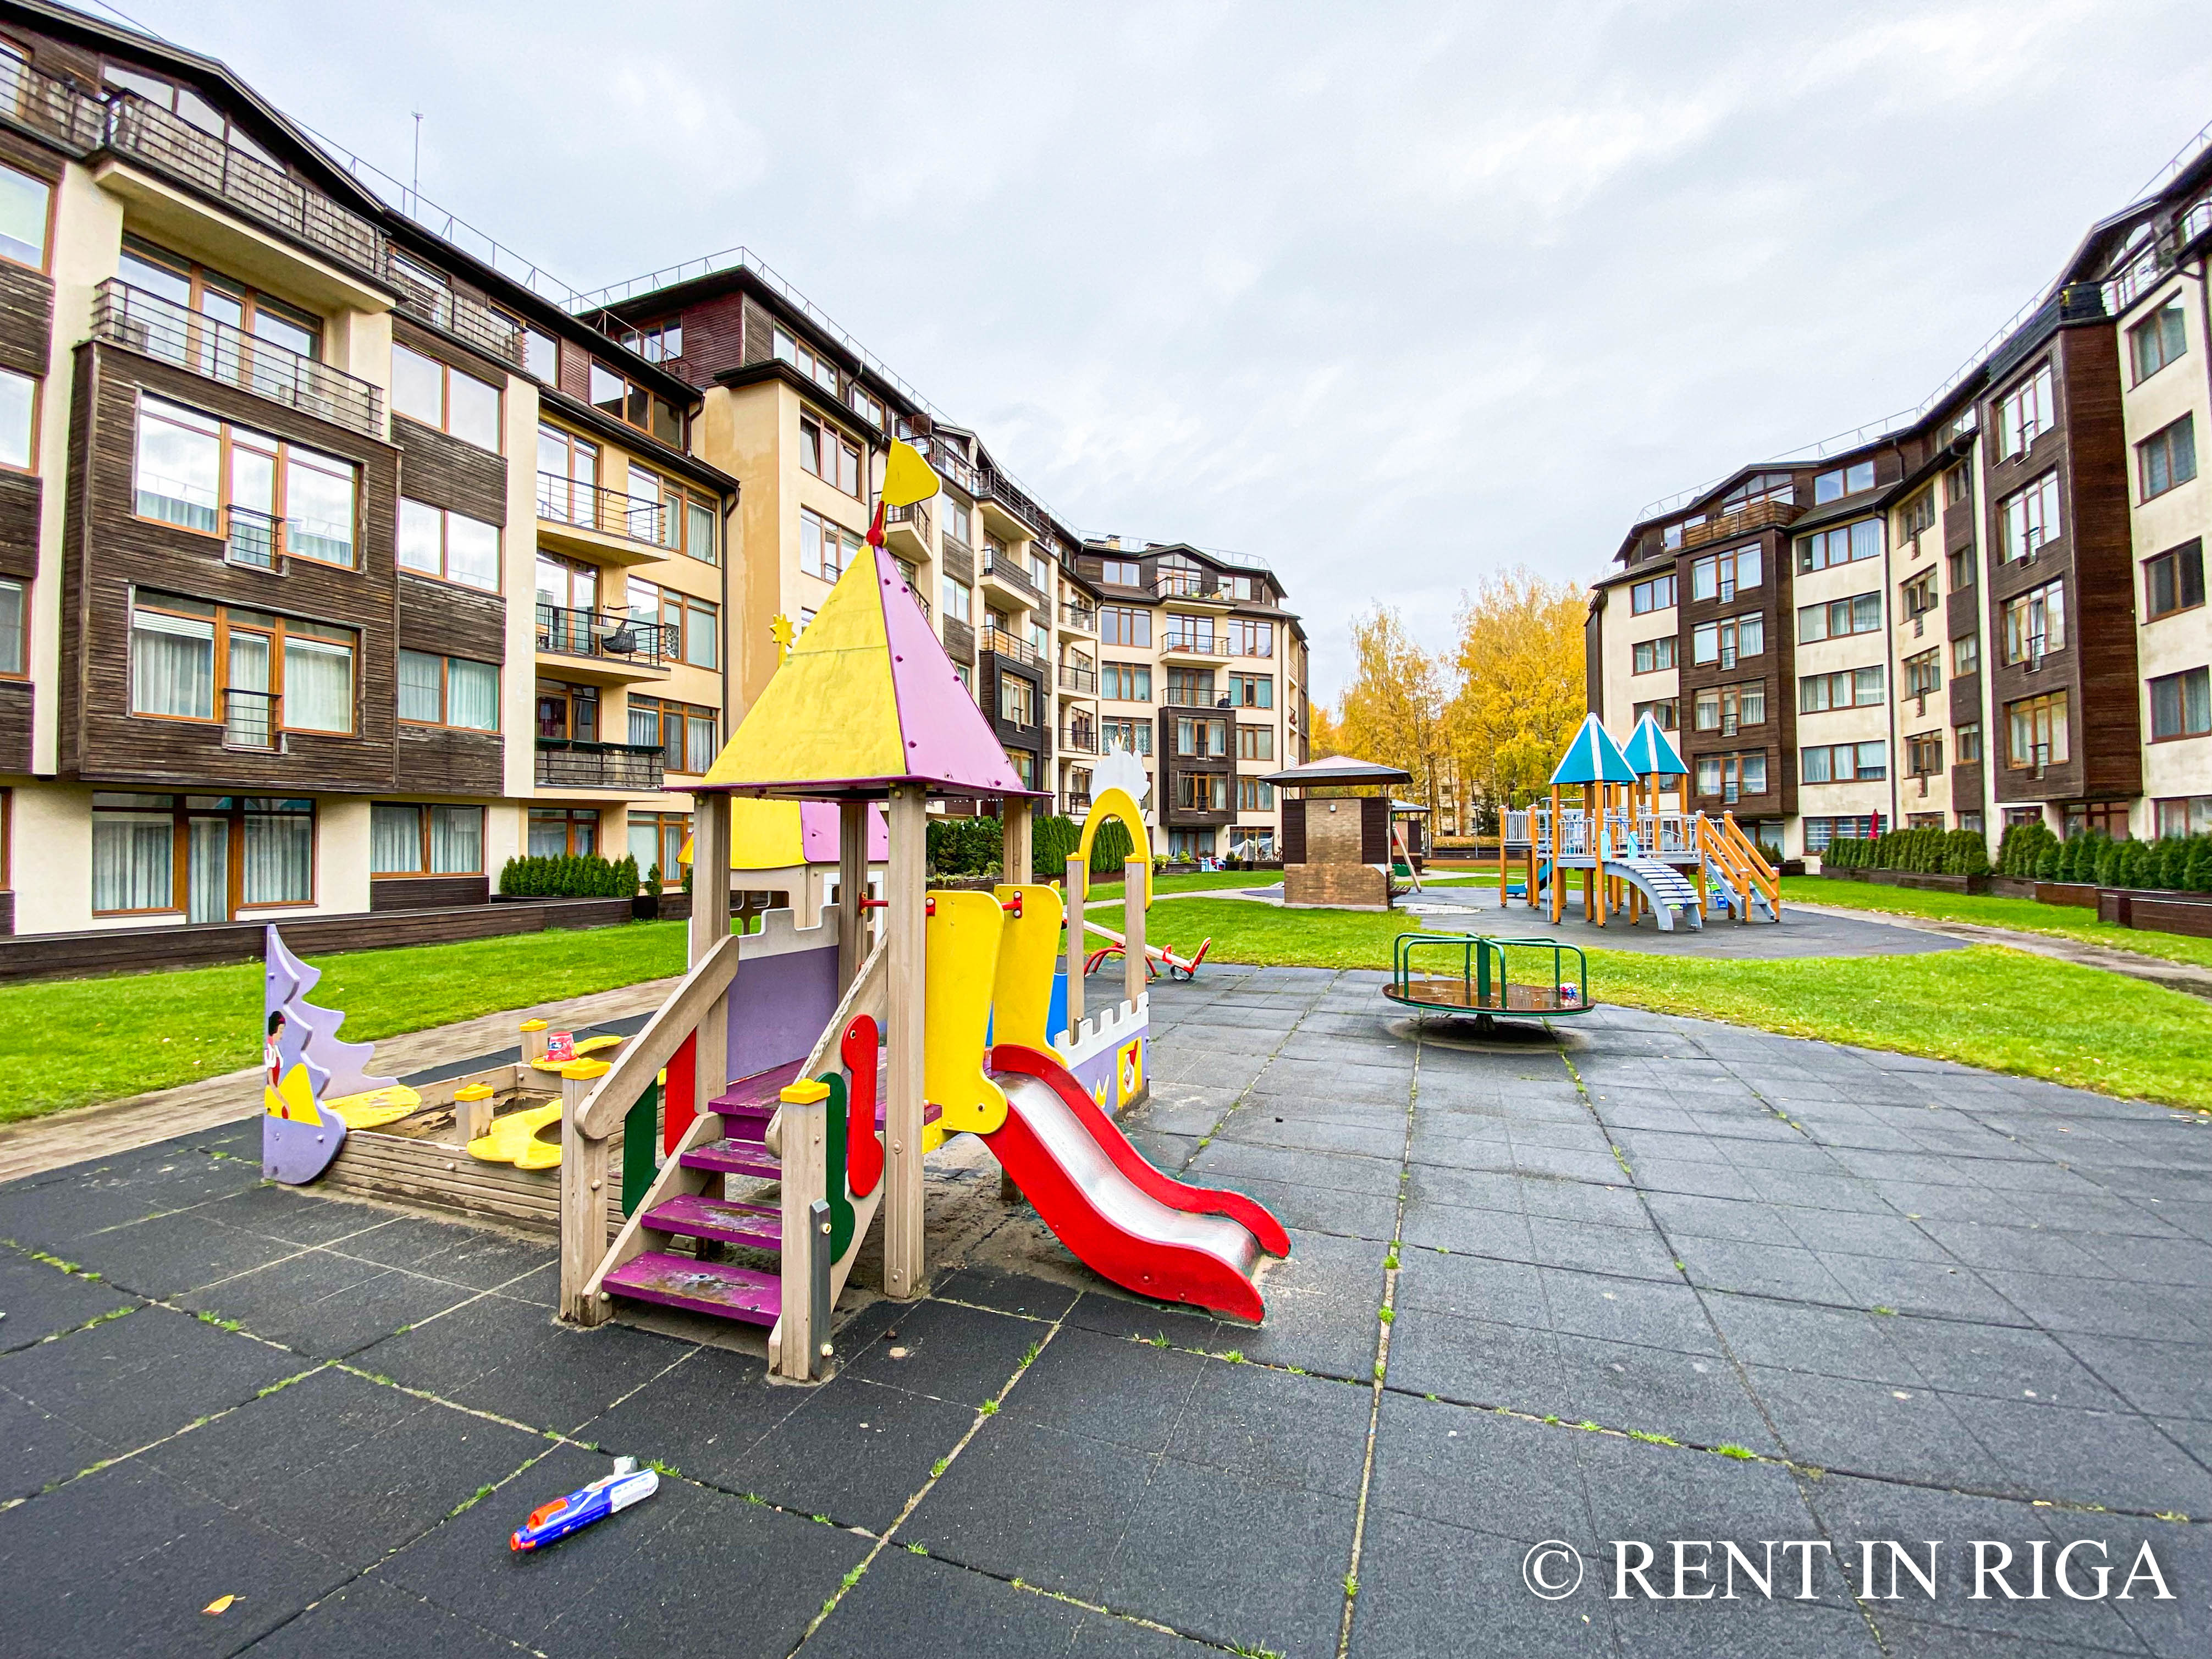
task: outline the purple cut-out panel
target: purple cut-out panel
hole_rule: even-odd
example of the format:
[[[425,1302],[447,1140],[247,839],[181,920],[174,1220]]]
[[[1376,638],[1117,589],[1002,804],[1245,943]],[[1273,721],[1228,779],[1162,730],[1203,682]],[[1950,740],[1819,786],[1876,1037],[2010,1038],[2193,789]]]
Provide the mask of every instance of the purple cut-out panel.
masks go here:
[[[750,959],[744,957],[741,943],[739,963],[729,998],[728,1077],[741,1079],[805,1059],[835,1012],[837,1002],[837,952],[835,945]]]
[[[841,823],[839,805],[833,802],[800,802],[803,856],[808,863],[836,864],[841,857]],[[889,860],[889,840],[887,823],[882,805],[871,802],[867,807],[867,860],[879,864]]]
[[[263,1113],[264,1176],[284,1184],[299,1185],[311,1182],[322,1174],[338,1152],[346,1137],[346,1125],[331,1115],[325,1115],[325,1121],[316,1125]]]

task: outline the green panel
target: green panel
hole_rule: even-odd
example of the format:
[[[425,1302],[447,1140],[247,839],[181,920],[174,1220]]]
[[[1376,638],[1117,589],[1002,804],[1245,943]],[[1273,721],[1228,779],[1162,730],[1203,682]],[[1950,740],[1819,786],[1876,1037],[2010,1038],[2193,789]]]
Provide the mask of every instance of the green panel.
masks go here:
[[[657,1080],[647,1086],[624,1119],[623,1163],[623,1206],[625,1216],[634,1213],[645,1197],[658,1173],[657,1152],[659,1133],[660,1085]]]

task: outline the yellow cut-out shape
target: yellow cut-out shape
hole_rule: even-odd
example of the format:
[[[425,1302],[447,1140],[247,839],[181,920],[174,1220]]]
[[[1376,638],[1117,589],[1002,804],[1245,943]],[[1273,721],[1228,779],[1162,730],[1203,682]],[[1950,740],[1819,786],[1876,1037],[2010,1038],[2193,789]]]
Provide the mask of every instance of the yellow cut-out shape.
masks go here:
[[[1020,915],[1006,911],[995,973],[991,1030],[992,1042],[1014,1043],[1044,1051],[1051,1047],[1047,1028],[1060,950],[1063,905],[1059,892],[1047,884],[999,885],[994,890],[1001,903],[1018,901]]]
[[[1004,1091],[986,1075],[986,1042],[1006,915],[997,897],[989,893],[938,891],[929,895],[933,909],[926,922],[924,1098],[940,1108],[938,1141],[954,1132],[992,1133],[1004,1123],[1008,1109]],[[933,1144],[925,1134],[925,1152]]]
[[[318,1126],[323,1123],[313,1100],[313,1087],[304,1064],[297,1061],[274,1088],[264,1084],[264,1110],[270,1115]]]
[[[562,1150],[557,1137],[562,1109],[561,1103],[556,1102],[540,1107],[507,1113],[495,1118],[489,1133],[467,1144],[466,1151],[479,1161],[507,1163],[526,1170],[544,1170],[559,1167]],[[550,1127],[556,1131],[556,1138],[549,1143],[539,1133]]]
[[[1144,1085],[1143,1038],[1133,1039],[1121,1047],[1117,1054],[1117,1106],[1127,1106]]]
[[[881,502],[887,507],[905,507],[930,498],[939,494],[941,482],[920,452],[905,441],[895,439],[890,447],[880,496]]]
[[[591,1054],[615,1047],[626,1039],[619,1035],[605,1035],[578,1039],[573,1045],[573,1057],[580,1059]],[[532,1068],[558,1074],[567,1061],[540,1059],[531,1062]]]
[[[422,1107],[421,1097],[414,1089],[395,1084],[384,1089],[325,1101],[322,1105],[353,1129],[372,1129],[402,1119]]]
[[[1144,904],[1148,909],[1153,900],[1152,869],[1145,851],[1150,847],[1149,832],[1144,823],[1138,803],[1126,790],[1111,787],[1097,793],[1085,820],[1077,854],[1088,871],[1094,840],[1100,828],[1109,820],[1119,820],[1128,832],[1136,858],[1144,864]]]

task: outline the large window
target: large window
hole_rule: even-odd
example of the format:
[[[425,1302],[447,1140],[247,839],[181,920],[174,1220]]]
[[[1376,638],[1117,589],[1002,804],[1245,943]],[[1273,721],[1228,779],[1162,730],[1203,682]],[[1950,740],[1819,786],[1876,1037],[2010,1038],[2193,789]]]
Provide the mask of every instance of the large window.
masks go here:
[[[1873,488],[1875,482],[1875,462],[1868,460],[1817,475],[1814,482],[1814,501],[1818,505]]]
[[[1807,746],[1801,750],[1800,781],[1805,784],[1881,780],[1887,777],[1886,740]]]
[[[800,568],[804,573],[834,583],[859,555],[865,544],[862,538],[808,509],[801,509]]]
[[[806,343],[779,327],[773,331],[772,350],[775,358],[790,365],[834,396],[839,391],[839,375],[836,367],[827,356],[818,353]]]
[[[2009,769],[2031,769],[2066,763],[2069,756],[2068,693],[2062,690],[2011,702],[2006,706],[2008,730],[2007,764]]]
[[[1231,706],[1239,708],[1269,708],[1274,707],[1273,693],[1273,680],[1272,676],[1231,672],[1226,677]]]
[[[227,536],[226,556],[234,562],[271,569],[281,554],[350,568],[356,563],[357,470],[348,461],[150,397],[141,398],[135,458],[136,515],[199,533]]]
[[[1669,698],[1635,703],[1632,709],[1632,725],[1639,724],[1648,713],[1661,730],[1672,732],[1679,728],[1678,699]]]
[[[1899,542],[1911,541],[1932,526],[1936,517],[1936,491],[1932,484],[1917,493],[1898,510],[1896,532]]]
[[[1768,791],[1767,757],[1763,752],[1699,756],[1695,762],[1698,793],[1733,801],[1742,795],[1759,795]]]
[[[1905,659],[1900,665],[1904,669],[1905,684],[1903,695],[1910,696],[1924,696],[1942,689],[1941,647],[1934,647]]]
[[[15,678],[27,677],[28,655],[29,590],[27,582],[16,578],[0,578],[0,678]]]
[[[501,448],[501,388],[398,343],[392,346],[392,405],[393,411],[494,453]]]
[[[596,444],[556,427],[541,424],[538,437],[538,514],[542,518],[633,536],[641,526],[633,526],[625,510],[618,522],[612,515],[604,524],[598,502],[599,449]],[[654,539],[649,534],[638,538]]]
[[[540,678],[536,684],[536,734],[541,740],[595,742],[599,740],[599,702],[598,687]],[[632,705],[636,707],[641,701],[633,696]]]
[[[1931,568],[1909,579],[1899,586],[1904,621],[1915,620],[1934,611],[1940,602],[1935,571]]]
[[[1978,635],[1970,633],[1955,637],[1951,642],[1952,653],[1952,672],[1954,678],[1977,673],[1979,666],[1979,642]]]
[[[1223,811],[1228,811],[1230,774],[1179,772],[1175,776],[1175,804],[1180,810]]]
[[[1885,669],[1877,665],[1802,677],[1800,680],[1799,711],[1807,714],[1881,704],[1885,701]]]
[[[1101,721],[1103,753],[1117,747],[1132,753],[1150,756],[1153,751],[1153,726],[1149,720],[1107,719]]]
[[[1881,626],[1882,607],[1881,593],[1876,592],[1801,607],[1798,611],[1799,642],[1809,643],[1832,638],[1877,631]]]
[[[1996,410],[1998,460],[2004,460],[2029,448],[2036,439],[2054,424],[2053,377],[2047,360],[2012,391],[1999,399]]]
[[[942,610],[946,618],[968,623],[972,615],[970,590],[964,585],[947,577],[941,580]]]
[[[1946,556],[1947,574],[1950,591],[1958,592],[1972,586],[1975,579],[1974,546],[1969,544],[1948,550]]]
[[[499,670],[496,665],[401,649],[398,653],[398,718],[404,724],[445,726],[482,732],[499,730]]]
[[[528,811],[527,852],[532,857],[585,856],[599,852],[599,813],[596,808],[532,808]]]
[[[1231,655],[1267,658],[1273,655],[1274,624],[1269,620],[1230,617],[1221,623],[1224,647]]]
[[[691,665],[714,670],[719,665],[720,609],[714,603],[670,589],[665,589],[635,577],[628,580],[628,611],[631,620],[642,624],[659,624],[667,630],[669,654]]]
[[[1635,642],[1632,647],[1632,673],[1639,674],[1672,669],[1676,666],[1677,637],[1668,634],[1652,640]]]
[[[684,440],[683,420],[674,403],[595,359],[588,366],[588,401],[599,410],[674,447],[681,447]]]
[[[501,532],[499,527],[449,509],[442,509],[404,498],[398,503],[397,562],[403,568],[485,592],[496,592],[500,589]]]
[[[2198,538],[2144,562],[2146,620],[2155,620],[2204,605],[2205,598],[2202,540]]]
[[[682,849],[691,833],[691,816],[681,813],[647,813],[633,811],[629,814],[628,830],[630,854],[636,860],[641,884],[654,866],[659,866],[664,888],[682,885]]]
[[[41,382],[12,370],[0,369],[0,468],[25,471],[34,471],[34,457]]]
[[[835,427],[809,414],[800,419],[800,460],[804,470],[856,500],[861,496],[861,450],[858,443]]]
[[[92,798],[92,908],[101,915],[182,912],[190,922],[231,921],[242,908],[309,904],[314,898],[314,808],[312,799],[100,793]]]
[[[2136,383],[2139,383],[2183,355],[2187,348],[2184,306],[2178,294],[2145,320],[2129,331],[2130,356]]]
[[[396,804],[379,802],[372,805],[372,875],[483,874],[483,808],[472,805]]]
[[[1228,720],[1178,717],[1175,721],[1175,754],[1180,757],[1226,757],[1228,751]]]
[[[1763,724],[1766,718],[1765,683],[1758,682],[1738,685],[1703,689],[1696,693],[1693,703],[1693,722],[1698,731],[1720,731],[1731,735],[1741,726]]]
[[[307,359],[320,358],[321,319],[178,254],[126,235],[118,263],[118,275],[123,283]],[[240,379],[240,365],[218,361],[218,348],[212,330],[193,342],[148,343],[155,350],[226,380]],[[285,396],[292,392],[292,370],[280,363],[269,368]],[[258,371],[250,383],[258,383],[263,375]]]
[[[1723,667],[1733,666],[1741,657],[1760,654],[1764,649],[1763,618],[1758,612],[1695,627],[1692,638],[1692,662],[1699,665],[1717,662]]]
[[[1139,561],[1108,558],[1101,561],[1099,580],[1101,583],[1133,587],[1142,586],[1141,566]]]
[[[2008,664],[2041,659],[2046,653],[2063,648],[2067,641],[2066,615],[2063,580],[2054,580],[2016,597],[2006,603],[2003,618],[2003,660]]]
[[[1152,614],[1149,610],[1134,607],[1107,605],[1099,608],[1098,620],[1101,644],[1148,647],[1152,642]]]
[[[1036,690],[1029,681],[1018,675],[1001,672],[999,680],[998,714],[1000,719],[1017,726],[1030,726],[1036,724]]]
[[[1958,763],[1978,763],[1983,758],[1982,726],[1978,720],[1959,724],[1954,729],[1954,752]]]
[[[964,547],[972,545],[970,510],[967,505],[947,494],[941,493],[939,501],[939,517],[940,537],[957,542]]]
[[[621,343],[649,362],[658,363],[680,358],[684,353],[682,318],[680,314],[626,330],[621,336]]]
[[[1631,587],[1632,615],[1639,615],[1674,606],[1676,600],[1676,578],[1673,572],[1634,584]]]
[[[1797,568],[1800,574],[1879,556],[1883,550],[1882,520],[1870,517],[1797,538]]]
[[[1941,732],[1907,736],[1907,775],[1923,777],[1943,773],[1943,740]]]
[[[2212,833],[2212,794],[2159,799],[2154,804],[2154,830],[2160,837]]]
[[[1761,580],[1762,562],[1760,549],[1756,544],[1694,560],[1691,568],[1691,593],[1692,601],[1718,599],[1725,604],[1734,599],[1738,587],[1758,586]]]
[[[1274,757],[1274,732],[1271,726],[1239,725],[1237,730],[1237,759],[1246,761],[1272,761]]]
[[[2194,479],[2197,474],[2192,415],[2185,415],[2136,446],[2141,497],[2147,501]]]
[[[43,270],[46,264],[52,191],[48,183],[12,167],[0,166],[0,258]]]
[[[1152,669],[1145,665],[1104,661],[1099,666],[1099,696],[1106,700],[1150,702],[1152,694]]]
[[[696,775],[703,774],[712,764],[718,750],[718,718],[713,708],[633,695],[629,697],[628,740],[634,745],[660,747],[664,766],[668,772]]]
[[[2212,732],[2212,671],[2200,667],[2154,678],[2148,681],[2153,741],[2200,736]]]
[[[1241,812],[1270,810],[1275,805],[1274,785],[1261,779],[1241,776],[1237,781],[1237,810]]]
[[[130,659],[131,711],[151,717],[224,724],[226,744],[247,748],[273,749],[279,732],[350,734],[354,729],[354,670],[356,635],[349,629],[188,599],[141,592],[133,607]]]
[[[2006,497],[2001,504],[2001,561],[2008,562],[2032,556],[2043,544],[2061,535],[2057,475],[2055,467],[2021,489]]]

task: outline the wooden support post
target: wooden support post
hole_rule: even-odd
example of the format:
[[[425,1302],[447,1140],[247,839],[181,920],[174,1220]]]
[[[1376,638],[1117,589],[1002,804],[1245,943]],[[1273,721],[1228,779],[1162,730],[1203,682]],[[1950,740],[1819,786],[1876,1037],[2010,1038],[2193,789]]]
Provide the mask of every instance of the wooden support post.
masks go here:
[[[838,959],[838,984],[840,997],[848,988],[866,955],[866,910],[861,902],[867,896],[868,803],[858,799],[840,802]]]
[[[562,1068],[560,1267],[560,1314],[563,1318],[586,1327],[604,1322],[609,1316],[609,1304],[603,1295],[586,1294],[586,1286],[607,1251],[607,1201],[605,1189],[609,1163],[607,1139],[582,1135],[577,1120],[578,1109],[610,1067],[604,1060],[574,1060]]]
[[[1124,928],[1125,951],[1125,999],[1132,1007],[1146,994],[1148,974],[1145,933],[1145,893],[1149,871],[1149,860],[1133,857],[1125,863]]]
[[[889,803],[890,858],[885,892],[888,938],[886,1153],[884,1251],[886,1294],[902,1301],[921,1296],[926,1288],[923,1218],[923,1119],[926,965],[925,885],[927,795],[918,785],[894,785]]]
[[[471,1084],[457,1090],[454,1096],[457,1136],[462,1143],[482,1138],[489,1133],[493,1116],[493,1089],[485,1084]]]
[[[1071,1042],[1084,1016],[1085,985],[1086,934],[1084,924],[1087,883],[1087,863],[1079,856],[1071,854],[1066,861],[1065,903],[1066,923],[1066,1013]]]
[[[1028,799],[1007,798],[1000,805],[1002,847],[1000,881],[1007,884],[1022,884],[1033,881],[1031,829],[1032,825],[1031,803]]]
[[[521,1062],[526,1066],[544,1056],[547,1049],[548,1020],[534,1018],[521,1023],[519,1028]]]
[[[689,933],[690,963],[695,966],[720,942],[730,937],[731,811],[728,794],[713,792],[695,797],[693,908]],[[693,1050],[691,1108],[695,1115],[713,1111],[713,1102],[725,1091],[728,1083],[727,994],[718,998],[699,1020]]]
[[[801,1079],[781,1091],[781,1305],[773,1360],[775,1374],[787,1381],[805,1382],[814,1374],[816,1346],[830,1334],[814,1329],[811,1305],[812,1251],[830,1249],[830,1241],[815,1238],[811,1230],[813,1204],[825,1195],[827,1182],[827,1117],[831,1091],[817,1080]]]

